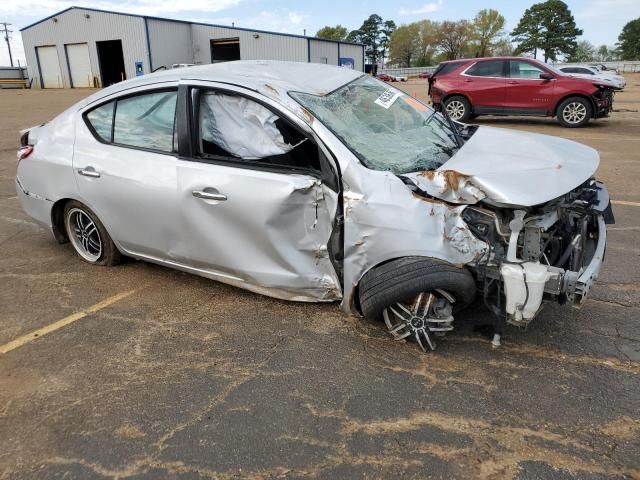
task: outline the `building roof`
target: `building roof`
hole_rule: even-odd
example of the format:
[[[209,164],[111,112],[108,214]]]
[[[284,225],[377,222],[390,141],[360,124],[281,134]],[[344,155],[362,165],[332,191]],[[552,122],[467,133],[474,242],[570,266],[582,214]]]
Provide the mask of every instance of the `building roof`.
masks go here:
[[[289,37],[323,41],[333,43],[337,43],[350,45],[363,46],[362,44],[345,41],[340,41],[309,36],[286,33],[276,32],[232,26],[207,23],[183,20],[127,13],[86,7],[72,6],[67,8],[20,29],[21,32],[29,29],[52,18],[63,14],[74,9],[79,10],[98,12],[119,15],[148,19],[180,23],[216,27],[244,31],[285,36]]]

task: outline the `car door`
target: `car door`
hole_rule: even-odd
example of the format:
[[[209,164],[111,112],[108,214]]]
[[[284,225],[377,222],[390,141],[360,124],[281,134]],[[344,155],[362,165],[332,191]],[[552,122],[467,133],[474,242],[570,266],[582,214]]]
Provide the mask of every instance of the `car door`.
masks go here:
[[[339,231],[334,225],[338,203],[338,190],[335,172],[326,154],[301,121],[277,108],[273,102],[240,88],[204,83],[191,82],[184,87],[188,101],[190,152],[184,151],[183,160],[177,168],[179,199],[191,266],[216,279],[261,293],[284,299],[310,301],[341,299],[340,281],[333,263],[336,259],[329,246],[333,234]]]
[[[525,114],[544,115],[553,108],[552,102],[555,84],[555,79],[540,79],[540,73],[550,73],[531,62],[526,60],[508,60],[509,67],[508,69],[509,77],[507,81],[505,106],[511,114]]]
[[[177,153],[174,129],[177,92],[177,84],[175,88],[145,89],[103,102],[82,112],[82,120],[76,123],[76,136],[74,148],[73,165],[78,188],[84,202],[93,209],[118,245],[128,253],[158,259],[185,260],[185,249],[179,237],[180,223],[176,171]]]
[[[504,71],[505,69],[505,61],[501,60],[483,60],[475,63],[465,70],[460,77],[461,80],[460,84],[462,93],[466,94],[471,101],[474,113],[500,113],[503,107],[505,96],[506,80]]]

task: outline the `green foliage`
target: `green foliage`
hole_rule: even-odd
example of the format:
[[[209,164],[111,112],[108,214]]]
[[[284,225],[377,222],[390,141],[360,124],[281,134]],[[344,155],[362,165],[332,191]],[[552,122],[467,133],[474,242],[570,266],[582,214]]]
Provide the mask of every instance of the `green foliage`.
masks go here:
[[[377,14],[372,14],[365,20],[360,28],[349,33],[346,40],[351,42],[362,43],[365,47],[365,53],[370,63],[378,63],[379,60],[383,60],[390,44],[390,39],[392,34],[396,27],[395,23],[391,20],[385,21]]]
[[[572,54],[568,57],[568,61],[578,63],[583,62],[589,62],[595,60],[596,56],[596,49],[590,42],[586,41],[579,41],[577,45]]]
[[[627,23],[624,27],[618,38],[617,49],[622,60],[636,60],[640,59],[640,17]]]
[[[494,42],[498,40],[503,33],[503,29],[505,24],[505,18],[497,10],[491,9],[483,9],[478,12],[471,25],[471,37],[474,42],[475,56],[480,57],[489,56]]]
[[[324,27],[319,30],[318,31],[315,36],[319,38],[342,41],[346,39],[349,33],[348,29],[341,25],[336,25],[335,27],[327,26]]]
[[[535,4],[526,10],[519,23],[511,34],[513,38],[518,44],[517,53],[530,52],[536,56],[538,50],[543,50],[545,62],[549,60],[557,60],[559,55],[571,56],[577,47],[576,38],[582,34],[582,30],[577,28],[573,16],[565,3],[560,0],[548,0],[544,2]]]
[[[451,60],[464,57],[469,51],[470,40],[472,39],[472,30],[470,22],[466,20],[460,20],[456,21],[444,21],[440,24],[438,45],[443,55],[447,60]]]
[[[393,32],[390,43],[390,61],[395,64],[405,67],[410,67],[419,51],[420,44],[419,25],[415,22],[408,25],[402,25]]]

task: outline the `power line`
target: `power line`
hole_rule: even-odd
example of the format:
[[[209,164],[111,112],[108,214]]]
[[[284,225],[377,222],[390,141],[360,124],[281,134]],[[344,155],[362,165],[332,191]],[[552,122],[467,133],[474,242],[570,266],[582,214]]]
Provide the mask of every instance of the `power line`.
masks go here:
[[[0,22],[0,23],[3,27],[2,33],[7,44],[9,55],[11,67],[13,67],[14,66],[13,61],[10,42],[11,37],[10,34],[14,32],[12,30],[8,30],[7,27],[12,24],[4,22]]]

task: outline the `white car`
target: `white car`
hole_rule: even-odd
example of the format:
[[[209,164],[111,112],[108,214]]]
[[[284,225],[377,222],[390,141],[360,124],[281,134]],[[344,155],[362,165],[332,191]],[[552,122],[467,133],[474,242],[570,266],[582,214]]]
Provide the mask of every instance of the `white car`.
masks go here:
[[[589,292],[605,259],[606,223],[613,220],[606,186],[593,179],[600,157],[594,149],[565,139],[507,129],[459,124],[393,87],[359,71],[317,64],[267,61],[242,61],[167,70],[125,81],[94,93],[47,123],[22,132],[16,186],[23,209],[62,243],[69,242],[81,259],[95,265],[116,265],[122,254],[199,275],[280,299],[307,302],[339,301],[343,311],[384,320],[394,339],[414,338],[424,349],[433,348],[435,337],[453,329],[454,312],[470,304],[477,292],[499,321],[525,326],[540,312],[543,301],[578,305]]]
[[[607,70],[598,70],[597,68],[589,66],[578,66],[571,65],[567,66],[558,67],[562,72],[572,76],[584,78],[595,79],[608,82],[617,89],[622,89],[626,86],[626,82],[623,76],[617,74],[613,71]]]

